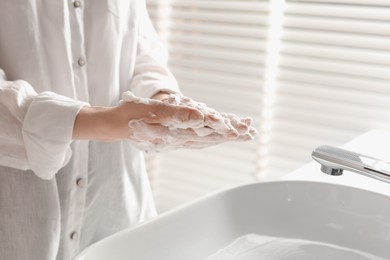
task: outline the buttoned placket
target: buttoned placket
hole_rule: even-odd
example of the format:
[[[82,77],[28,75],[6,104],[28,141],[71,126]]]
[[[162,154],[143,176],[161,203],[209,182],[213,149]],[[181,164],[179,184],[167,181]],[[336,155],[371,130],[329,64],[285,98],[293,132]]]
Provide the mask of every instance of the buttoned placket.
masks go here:
[[[69,213],[67,227],[67,238],[68,242],[65,243],[68,250],[64,250],[70,254],[64,257],[66,259],[70,259],[79,252],[79,244],[81,235],[81,227],[83,220],[85,205],[87,191],[88,181],[88,141],[78,141],[73,144],[73,148],[74,152],[73,156],[76,158],[74,168],[72,172],[72,179],[70,197],[69,209]]]
[[[67,229],[67,242],[65,242],[65,252],[69,253],[69,255],[63,257],[68,260],[78,253],[81,234],[80,235],[84,211],[87,191],[88,171],[88,141],[78,141],[74,143],[74,150],[75,166],[73,170],[72,177],[73,179],[71,188]],[[74,84],[77,92],[77,99],[88,102],[89,101],[87,75],[87,60],[84,42],[85,44],[84,33],[84,8],[83,1],[79,0],[69,0],[69,16],[71,43],[71,48],[73,59]]]
[[[89,101],[88,87],[87,78],[87,60],[85,48],[84,43],[85,43],[84,34],[84,11],[85,7],[81,0],[67,0],[72,2],[69,5],[69,18],[71,34],[71,48],[73,57],[74,75],[74,83],[76,87],[78,99],[82,101]]]

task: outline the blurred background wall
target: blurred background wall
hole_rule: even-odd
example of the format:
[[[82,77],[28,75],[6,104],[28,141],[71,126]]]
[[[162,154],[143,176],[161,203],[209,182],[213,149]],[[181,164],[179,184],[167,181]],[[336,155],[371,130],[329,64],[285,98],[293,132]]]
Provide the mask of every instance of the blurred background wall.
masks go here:
[[[257,139],[247,143],[228,143],[201,150],[182,150],[160,154],[147,155],[148,166],[157,205],[160,212],[167,210],[216,190],[249,182],[276,179],[310,161],[311,151],[320,144],[340,145],[371,129],[390,129],[390,0],[313,0],[309,1],[275,0],[147,0],[149,13],[161,38],[169,51],[169,66],[176,77],[184,94],[196,100],[201,101],[218,110],[252,117],[259,132]]]

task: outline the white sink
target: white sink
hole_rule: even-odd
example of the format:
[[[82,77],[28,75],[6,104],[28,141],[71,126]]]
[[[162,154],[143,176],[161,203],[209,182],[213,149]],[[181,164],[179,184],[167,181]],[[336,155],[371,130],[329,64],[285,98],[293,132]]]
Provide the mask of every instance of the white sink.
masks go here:
[[[181,260],[230,259],[277,259],[316,260],[320,259],[345,260],[376,259],[390,259],[390,197],[375,193],[341,185],[300,181],[278,181],[280,182],[257,183],[226,190],[162,215],[135,228],[123,231],[93,245],[82,252],[75,260]],[[261,240],[268,241],[280,241],[275,244],[279,253],[259,254],[255,258],[253,255],[261,249]],[[250,248],[254,254],[245,258],[245,252],[238,258],[239,252],[244,247]],[[217,257],[228,251],[233,254],[237,254],[236,258]],[[309,255],[314,253],[318,256]]]

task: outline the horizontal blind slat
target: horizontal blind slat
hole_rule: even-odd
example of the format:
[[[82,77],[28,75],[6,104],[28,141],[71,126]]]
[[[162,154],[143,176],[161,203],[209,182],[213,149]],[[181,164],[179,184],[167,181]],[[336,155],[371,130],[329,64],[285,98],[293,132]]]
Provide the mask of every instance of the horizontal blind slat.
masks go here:
[[[257,25],[268,25],[268,20],[265,16],[254,13],[247,13],[243,12],[243,13],[234,12],[226,14],[227,13],[223,13],[208,11],[199,12],[196,10],[192,12],[190,11],[187,12],[183,10],[178,10],[176,9],[172,11],[170,17],[173,22],[181,22],[184,20],[189,22],[194,21],[206,21],[218,23],[232,24],[234,25],[238,24]]]
[[[176,77],[180,77],[188,80],[194,80],[199,82],[206,81],[220,85],[224,85],[231,88],[242,86],[248,87],[248,88],[252,87],[252,90],[257,90],[262,87],[264,83],[261,78],[245,77],[239,78],[226,73],[210,72],[206,70],[192,71],[187,70],[184,68],[177,66],[170,65],[170,66]]]
[[[260,78],[262,75],[262,71],[255,67],[244,63],[240,64],[234,63],[229,63],[217,61],[212,61],[208,60],[206,61],[195,58],[197,57],[186,56],[182,56],[172,55],[170,59],[170,65],[177,67],[184,67],[188,69],[199,70],[205,70],[210,72],[214,72],[224,73],[232,75],[236,75],[254,77]]]
[[[205,0],[201,1],[194,1],[188,0],[184,1],[176,0],[171,0],[170,4],[174,7],[182,7],[195,8],[195,7],[222,10],[244,11],[257,12],[269,12],[269,6],[268,1],[245,1],[245,4],[242,3],[242,1],[209,1]]]
[[[339,46],[332,46],[308,44],[304,43],[296,42],[287,42],[287,41],[282,44],[281,48],[281,52],[282,56],[289,55],[293,55],[303,57],[309,57],[327,59],[331,59],[335,61],[350,61],[356,63],[363,62],[369,64],[386,65],[390,65],[390,53],[385,51],[380,51],[372,49],[366,49],[350,48]]]
[[[194,46],[198,45],[214,47],[219,47],[233,50],[236,49],[243,50],[247,50],[264,51],[266,47],[265,41],[262,39],[260,40],[256,39],[250,40],[252,39],[239,39],[234,37],[220,36],[209,36],[205,37],[201,35],[196,35],[188,34],[188,35],[180,33],[172,33],[166,41],[178,44]]]
[[[390,2],[387,0],[325,0],[327,1],[321,0],[288,0],[289,2],[293,2],[312,3],[324,3],[335,4],[335,6],[341,5],[345,5],[360,6],[358,5],[367,6],[375,6],[382,7],[380,6],[386,7],[390,6]]]
[[[168,29],[174,32],[188,33],[192,35],[197,34],[205,34],[218,35],[233,36],[238,38],[240,37],[255,38],[257,39],[259,35],[266,35],[267,31],[266,27],[260,26],[253,26],[249,27],[245,25],[235,25],[219,24],[205,23],[205,22],[193,24],[189,23],[177,22],[172,23],[174,24],[168,23],[163,24],[161,23],[159,24],[159,28],[168,30]]]
[[[264,52],[256,52],[244,50],[227,50],[219,48],[213,48],[201,46],[192,47],[190,46],[171,43],[168,50],[176,55],[201,57],[199,58],[210,60],[218,60],[230,62],[248,63],[255,67],[264,66],[264,62],[265,56]],[[389,62],[390,64],[390,57]]]
[[[284,12],[285,16],[294,15],[301,15],[323,17],[334,18],[338,17],[343,18],[373,20],[379,20],[390,21],[390,17],[387,9],[382,7],[373,6],[345,5],[337,5],[331,4],[324,0],[322,3],[305,3],[293,2],[289,1],[288,5],[286,7]]]
[[[280,71],[279,76],[279,80],[295,82],[297,83],[300,82],[315,85],[319,83],[328,86],[338,87],[342,89],[355,89],[366,90],[368,85],[370,86],[370,90],[377,93],[390,94],[389,82],[385,80],[361,79],[356,79],[356,78],[338,75],[326,75],[318,73],[305,71],[301,71],[297,69],[284,69]]]
[[[335,74],[343,76],[361,78],[374,78],[377,80],[382,80],[386,81],[390,79],[390,69],[382,65],[378,65],[363,63],[350,62],[337,60],[335,61],[328,59],[323,59],[295,56],[285,55],[280,61],[280,66],[287,68],[291,68],[303,70],[307,70],[315,72],[322,73]]]
[[[385,109],[390,108],[390,103],[387,96],[383,95],[373,92],[364,90],[354,89],[345,89],[335,88],[318,84],[314,85],[308,84],[299,84],[287,81],[279,81],[278,91],[278,95],[283,96],[289,96],[294,97],[298,99],[317,99],[326,102],[330,100],[334,102],[343,102],[348,101],[348,103],[359,105],[370,105],[374,104],[380,109]],[[337,90],[337,95],[333,94]]]
[[[390,35],[389,25],[385,23],[377,21],[353,21],[345,19],[325,18],[302,17],[286,16],[284,22],[286,28],[293,29],[312,30],[316,32],[323,31],[339,33],[361,34],[365,35],[386,36]]]
[[[389,39],[385,36],[369,36],[365,35],[336,33],[326,32],[320,32],[300,30],[296,30],[285,28],[282,37],[282,41],[290,42],[303,43],[324,46],[331,46],[346,47],[359,48],[371,50],[377,50],[390,51],[390,46],[388,43]]]

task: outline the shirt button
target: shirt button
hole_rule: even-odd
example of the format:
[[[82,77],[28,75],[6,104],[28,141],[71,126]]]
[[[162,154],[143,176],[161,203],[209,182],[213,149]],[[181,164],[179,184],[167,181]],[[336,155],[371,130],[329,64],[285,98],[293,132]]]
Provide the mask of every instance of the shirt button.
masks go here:
[[[81,2],[79,1],[74,1],[73,4],[74,7],[77,8],[81,7]]]
[[[78,178],[76,181],[77,186],[81,188],[84,188],[86,184],[86,183],[85,179],[81,178]]]
[[[76,240],[78,237],[78,233],[75,231],[70,234],[70,239],[72,240]]]
[[[86,63],[86,62],[83,58],[79,58],[78,61],[78,65],[81,67],[85,65]]]

